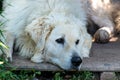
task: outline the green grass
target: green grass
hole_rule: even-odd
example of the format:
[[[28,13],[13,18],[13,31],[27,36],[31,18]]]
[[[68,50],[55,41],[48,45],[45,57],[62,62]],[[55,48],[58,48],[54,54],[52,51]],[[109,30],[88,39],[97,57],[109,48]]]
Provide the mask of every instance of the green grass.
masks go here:
[[[41,75],[38,76],[39,79],[44,80],[48,79],[53,80],[93,80],[94,77],[92,73],[87,71],[82,72],[78,71],[66,71],[56,72],[52,72],[48,71],[46,72],[41,72]]]
[[[87,71],[82,72],[76,71],[71,72],[67,71],[69,72],[65,72],[61,73],[63,72],[59,73],[57,73],[59,72],[55,73],[54,78],[54,80],[66,80],[64,79],[69,80],[93,80],[94,77],[92,73]]]

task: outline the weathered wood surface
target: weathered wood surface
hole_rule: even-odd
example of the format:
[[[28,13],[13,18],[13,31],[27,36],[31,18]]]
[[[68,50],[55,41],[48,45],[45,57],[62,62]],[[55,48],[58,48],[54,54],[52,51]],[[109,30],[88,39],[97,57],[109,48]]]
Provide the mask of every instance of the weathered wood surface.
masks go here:
[[[120,39],[116,39],[116,41],[112,41],[109,43],[105,44],[101,44],[93,43],[92,50],[91,48],[91,53],[89,58],[84,58],[83,63],[81,68],[82,72],[83,70],[86,71],[120,71]],[[54,65],[47,63],[42,63],[38,64],[34,63],[27,59],[21,58],[23,57],[14,56],[13,61],[13,63],[11,63],[12,66],[18,69],[33,69],[43,71],[57,71],[61,70],[60,68]]]
[[[82,70],[97,71],[120,71],[120,39],[118,39],[112,38],[114,39],[110,42],[106,44],[100,44],[94,43],[91,51],[91,57],[87,59],[84,59],[83,66],[82,65]]]

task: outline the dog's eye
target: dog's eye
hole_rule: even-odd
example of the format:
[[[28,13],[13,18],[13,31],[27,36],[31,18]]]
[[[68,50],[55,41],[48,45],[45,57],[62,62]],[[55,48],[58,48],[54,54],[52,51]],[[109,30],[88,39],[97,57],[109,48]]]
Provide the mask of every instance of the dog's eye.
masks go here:
[[[64,44],[64,39],[62,38],[58,38],[60,39],[56,39],[56,42],[60,44]]]
[[[79,40],[78,39],[75,43],[77,46],[79,44]]]

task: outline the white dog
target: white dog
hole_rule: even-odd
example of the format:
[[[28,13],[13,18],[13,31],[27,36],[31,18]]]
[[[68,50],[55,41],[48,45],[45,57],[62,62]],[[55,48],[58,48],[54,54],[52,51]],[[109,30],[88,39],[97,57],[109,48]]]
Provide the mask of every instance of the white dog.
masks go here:
[[[4,11],[2,15],[6,17],[1,21],[5,21],[4,30],[5,30],[6,40],[6,44],[8,45],[9,49],[10,50],[6,50],[7,58],[9,58],[12,62],[12,57],[13,49],[19,49],[19,54],[24,57],[31,58],[32,61],[37,63],[44,62],[50,62],[59,66],[64,69],[68,70],[69,69],[79,69],[82,62],[83,57],[88,57],[89,55],[90,50],[92,42],[91,36],[87,33],[87,27],[86,29],[87,20],[86,13],[84,9],[83,10],[83,5],[81,1],[79,0],[5,0],[4,3]],[[9,3],[11,4],[9,6],[8,2]]]
[[[96,42],[104,43],[109,41],[109,40],[113,35],[114,31],[114,27],[115,25],[113,21],[115,20],[115,22],[119,31],[120,31],[119,19],[120,15],[118,10],[120,10],[119,6],[120,2],[119,0],[4,0],[4,11],[2,15],[6,17],[5,18],[1,18],[0,20],[5,23],[3,27],[5,31],[6,41],[7,39],[6,43],[9,47],[9,50],[6,50],[7,59],[8,57],[12,62],[12,57],[13,49],[19,49],[19,53],[21,56],[30,58],[34,62],[50,62],[55,64],[59,66],[64,69],[79,69],[83,57],[88,57],[89,55],[90,50],[92,42],[91,37],[87,32],[87,28],[86,27],[87,21],[88,21],[92,20],[95,24],[99,26],[99,29],[95,32],[94,37]],[[114,13],[114,15],[111,14]]]

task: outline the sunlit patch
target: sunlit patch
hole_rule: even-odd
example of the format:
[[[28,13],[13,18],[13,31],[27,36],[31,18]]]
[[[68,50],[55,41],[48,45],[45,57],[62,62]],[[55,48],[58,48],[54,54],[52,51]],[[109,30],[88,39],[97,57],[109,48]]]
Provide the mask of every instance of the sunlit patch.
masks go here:
[[[92,42],[95,42],[95,38],[92,38]]]
[[[5,63],[1,61],[0,60],[0,65]]]
[[[114,42],[118,40],[118,37],[113,37],[108,41],[113,42]]]
[[[116,42],[119,38],[117,37],[113,37],[108,41],[112,42]],[[94,39],[93,37],[92,42],[95,42],[95,38]]]

